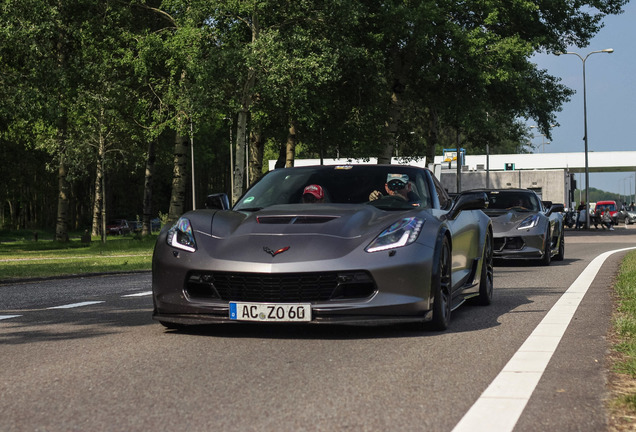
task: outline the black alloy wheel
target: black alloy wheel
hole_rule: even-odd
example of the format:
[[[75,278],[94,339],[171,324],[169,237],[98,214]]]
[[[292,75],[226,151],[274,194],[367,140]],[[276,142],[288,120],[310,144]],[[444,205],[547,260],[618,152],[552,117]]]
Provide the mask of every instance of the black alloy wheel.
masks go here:
[[[491,305],[494,293],[494,276],[492,235],[488,232],[485,242],[481,273],[479,288],[479,294],[476,298],[476,303],[480,305]]]
[[[564,233],[562,232],[559,238],[559,246],[558,253],[555,255],[554,260],[557,261],[562,261],[564,260],[565,252],[565,244]]]
[[[438,270],[437,276],[433,278],[431,287],[434,293],[433,308],[433,315],[431,323],[431,327],[435,330],[442,331],[448,328],[450,321],[452,303],[451,292],[451,250],[448,238],[444,236],[442,242],[439,259],[437,264]]]
[[[549,266],[551,261],[551,243],[550,230],[548,227],[548,231],[546,233],[544,241],[544,252],[543,256],[540,261],[540,264],[544,266]]]

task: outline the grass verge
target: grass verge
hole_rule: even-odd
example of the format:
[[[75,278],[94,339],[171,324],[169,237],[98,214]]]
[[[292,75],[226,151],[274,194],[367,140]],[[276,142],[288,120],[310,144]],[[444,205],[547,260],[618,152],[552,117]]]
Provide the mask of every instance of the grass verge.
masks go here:
[[[615,292],[617,305],[613,318],[612,348],[610,358],[610,382],[611,394],[609,404],[611,431],[636,431],[636,252],[628,253],[621,265],[615,287]]]
[[[9,239],[6,234],[0,237],[0,280],[22,279],[92,273],[150,270],[151,266],[152,251],[156,240],[156,236],[141,237],[136,235],[108,237],[107,242],[103,244],[100,239],[94,239],[89,243],[82,243],[79,237],[72,237],[69,241],[64,243],[40,237],[37,241],[31,236],[25,237],[13,236]]]

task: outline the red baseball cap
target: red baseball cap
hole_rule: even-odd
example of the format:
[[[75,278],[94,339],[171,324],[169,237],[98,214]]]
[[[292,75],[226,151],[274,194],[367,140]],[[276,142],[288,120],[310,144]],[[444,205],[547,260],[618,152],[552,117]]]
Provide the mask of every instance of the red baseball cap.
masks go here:
[[[316,199],[320,200],[324,198],[324,193],[323,188],[319,185],[313,184],[305,187],[303,194],[309,194],[313,195]]]

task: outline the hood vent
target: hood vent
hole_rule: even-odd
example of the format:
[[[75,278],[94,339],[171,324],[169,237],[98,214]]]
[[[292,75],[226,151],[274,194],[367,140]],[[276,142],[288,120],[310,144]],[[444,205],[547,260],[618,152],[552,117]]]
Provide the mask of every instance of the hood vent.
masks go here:
[[[260,224],[319,224],[331,221],[338,218],[338,216],[299,216],[295,215],[293,216],[258,216],[256,221]]]

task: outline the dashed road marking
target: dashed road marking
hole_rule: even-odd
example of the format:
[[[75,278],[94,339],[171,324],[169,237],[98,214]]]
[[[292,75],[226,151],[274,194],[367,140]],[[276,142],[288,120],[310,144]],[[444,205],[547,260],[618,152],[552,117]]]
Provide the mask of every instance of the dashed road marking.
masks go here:
[[[105,301],[83,301],[85,302],[80,302],[51,307],[46,308],[46,310],[69,309],[98,304],[105,303]],[[120,296],[123,298],[142,297],[151,296],[153,291],[145,291],[142,292]],[[23,315],[18,314],[10,315],[0,315],[0,320],[6,320],[14,318],[22,317]]]
[[[147,292],[142,292],[133,294],[123,295],[122,298],[133,297],[141,297],[148,296],[152,295],[152,291],[145,291]]]
[[[86,302],[82,302],[64,305],[46,308],[49,310],[56,309],[67,309],[80,307],[97,304],[104,303],[106,302],[104,301],[84,301]]]

